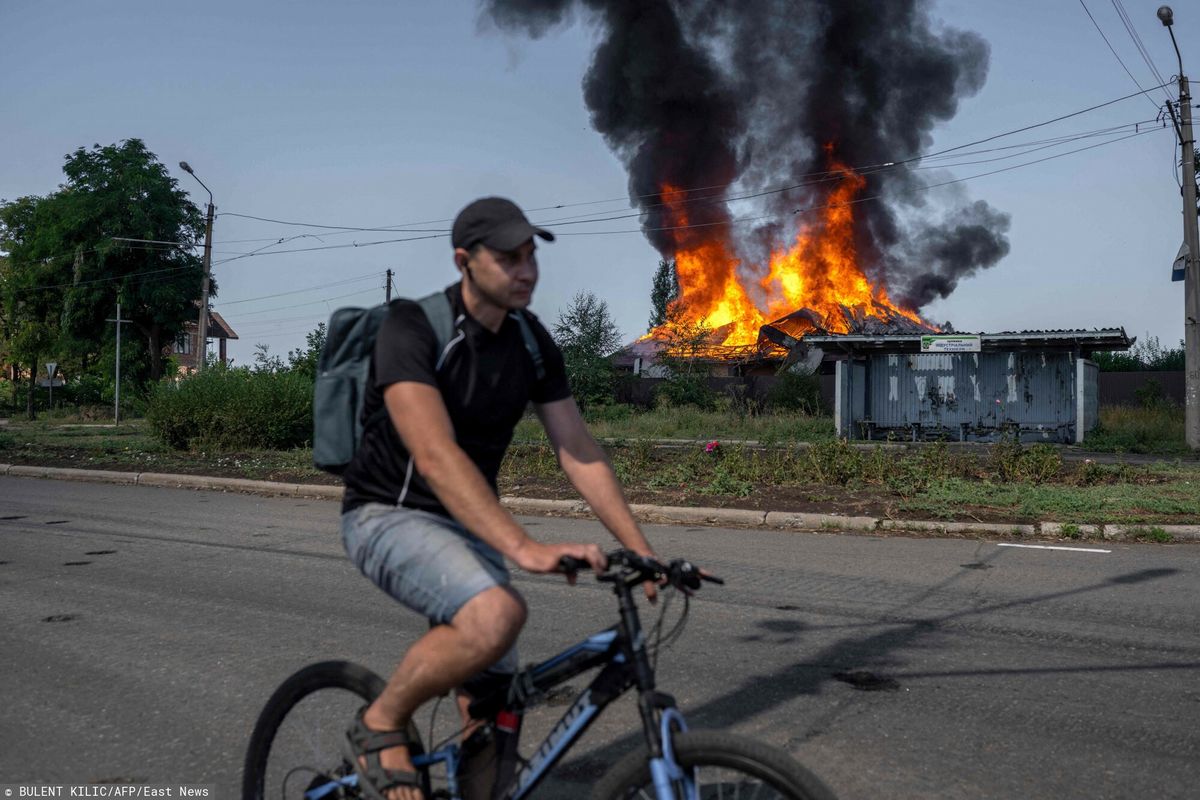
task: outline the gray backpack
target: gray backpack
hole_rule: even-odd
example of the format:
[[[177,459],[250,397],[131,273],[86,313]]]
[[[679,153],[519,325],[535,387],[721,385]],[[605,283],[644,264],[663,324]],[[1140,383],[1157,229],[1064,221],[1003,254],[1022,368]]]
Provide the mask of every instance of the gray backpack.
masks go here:
[[[313,405],[314,428],[313,439],[313,460],[317,468],[340,475],[354,456],[366,427],[387,415],[386,407],[378,409],[370,420],[362,420],[362,414],[371,362],[378,330],[388,312],[388,303],[366,309],[354,307],[338,309],[330,318],[325,342],[319,355]],[[439,291],[419,299],[419,303],[437,337],[437,351],[442,354],[456,331],[451,306],[445,292]],[[536,339],[523,311],[510,314],[519,322],[526,349],[532,357],[538,381],[542,380],[546,372]]]

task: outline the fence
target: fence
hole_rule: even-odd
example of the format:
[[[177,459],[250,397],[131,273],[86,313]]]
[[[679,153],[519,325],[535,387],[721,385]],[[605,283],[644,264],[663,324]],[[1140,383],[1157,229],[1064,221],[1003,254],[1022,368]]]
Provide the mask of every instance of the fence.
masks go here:
[[[1185,396],[1185,375],[1183,371],[1138,371],[1134,372],[1099,372],[1099,399],[1102,406],[1124,405],[1129,406],[1143,405],[1146,398],[1155,396],[1158,392],[1162,398],[1178,405],[1183,405]]]

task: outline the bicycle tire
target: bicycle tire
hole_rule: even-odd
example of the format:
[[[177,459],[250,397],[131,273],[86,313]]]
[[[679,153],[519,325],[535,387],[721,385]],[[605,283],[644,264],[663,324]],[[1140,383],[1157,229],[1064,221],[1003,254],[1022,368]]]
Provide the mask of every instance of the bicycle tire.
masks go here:
[[[293,772],[311,772],[316,775],[345,774],[352,768],[342,759],[337,744],[357,708],[370,702],[382,692],[386,681],[366,667],[346,661],[328,661],[309,665],[286,679],[270,697],[259,716],[250,738],[243,770],[243,800],[277,800],[289,786],[288,781]],[[322,715],[321,723],[326,735],[325,752],[319,753],[320,763],[290,765],[285,773],[284,784],[277,788],[267,785],[267,777],[275,777],[271,757],[279,751],[277,737],[282,727],[299,704],[321,692],[336,696],[336,711]],[[416,728],[410,724],[409,732],[417,743],[413,749],[414,754],[421,751]],[[310,740],[305,747],[315,749],[316,745]],[[348,796],[359,796],[352,789]],[[422,773],[427,785],[428,773]]]
[[[792,800],[836,800],[835,795],[822,781],[782,750],[738,735],[720,731],[691,731],[676,734],[673,739],[675,759],[683,768],[698,770],[698,797],[736,796],[733,792],[708,789],[712,784],[705,782],[711,768],[757,781],[775,791],[775,796]],[[650,773],[648,748],[644,746],[617,762],[595,786],[592,793],[592,800],[628,800],[632,798],[657,799]]]

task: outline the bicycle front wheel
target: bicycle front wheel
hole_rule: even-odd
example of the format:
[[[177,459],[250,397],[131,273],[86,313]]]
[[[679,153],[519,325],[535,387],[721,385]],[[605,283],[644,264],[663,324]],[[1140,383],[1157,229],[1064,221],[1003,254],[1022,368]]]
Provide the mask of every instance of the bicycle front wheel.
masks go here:
[[[695,777],[696,797],[705,800],[721,798],[786,798],[790,800],[836,800],[835,795],[815,776],[780,749],[733,734],[720,731],[694,731],[675,734],[673,742],[676,761]],[[644,747],[620,760],[593,789],[592,800],[658,800],[650,772],[648,750]],[[673,786],[675,797],[688,800],[681,785]]]
[[[353,775],[353,767],[341,756],[341,743],[355,713],[381,693],[385,685],[383,679],[365,667],[345,661],[330,661],[310,665],[291,676],[275,691],[260,714],[250,739],[243,772],[243,800],[271,800],[303,798],[306,793]],[[356,788],[348,787],[328,797],[359,797]],[[416,728],[410,725],[409,735],[416,736]]]

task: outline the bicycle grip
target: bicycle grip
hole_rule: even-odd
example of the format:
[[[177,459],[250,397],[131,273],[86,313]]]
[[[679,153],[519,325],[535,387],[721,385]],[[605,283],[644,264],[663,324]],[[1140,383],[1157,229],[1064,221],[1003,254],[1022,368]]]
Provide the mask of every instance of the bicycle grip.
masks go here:
[[[578,572],[582,570],[591,569],[590,563],[584,560],[565,555],[560,557],[558,564],[558,571],[567,574]]]

